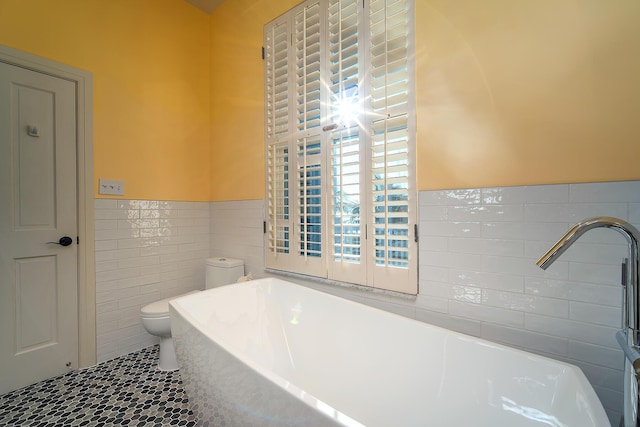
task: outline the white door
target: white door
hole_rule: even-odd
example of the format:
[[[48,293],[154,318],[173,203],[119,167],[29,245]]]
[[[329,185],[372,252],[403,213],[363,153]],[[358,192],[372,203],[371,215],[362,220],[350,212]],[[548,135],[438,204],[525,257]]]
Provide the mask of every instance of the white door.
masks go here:
[[[78,351],[77,276],[76,119],[76,83],[0,62],[0,394],[64,373],[77,367]],[[64,235],[74,240],[67,246],[49,242],[60,242]]]

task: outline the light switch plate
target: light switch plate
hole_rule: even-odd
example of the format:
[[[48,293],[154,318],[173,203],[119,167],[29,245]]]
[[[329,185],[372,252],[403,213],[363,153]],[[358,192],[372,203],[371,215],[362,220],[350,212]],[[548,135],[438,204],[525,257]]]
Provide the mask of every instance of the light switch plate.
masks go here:
[[[123,181],[109,180],[103,179],[99,179],[99,194],[112,195],[124,195],[124,185]]]

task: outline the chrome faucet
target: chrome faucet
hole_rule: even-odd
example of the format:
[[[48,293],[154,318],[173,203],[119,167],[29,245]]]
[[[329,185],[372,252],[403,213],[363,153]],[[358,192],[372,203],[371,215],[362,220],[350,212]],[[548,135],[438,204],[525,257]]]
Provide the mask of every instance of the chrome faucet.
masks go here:
[[[611,217],[592,217],[577,223],[550,249],[535,263],[541,268],[545,270],[581,236],[589,230],[600,227],[611,228],[621,233],[627,239],[629,250],[629,257],[626,261],[623,268],[623,285],[625,289],[623,295],[622,318],[622,330],[616,334],[617,340],[625,354],[633,366],[636,376],[640,375],[640,352],[638,346],[638,331],[640,333],[638,297],[640,282],[638,275],[640,271],[639,250],[640,232],[632,225],[625,221]]]

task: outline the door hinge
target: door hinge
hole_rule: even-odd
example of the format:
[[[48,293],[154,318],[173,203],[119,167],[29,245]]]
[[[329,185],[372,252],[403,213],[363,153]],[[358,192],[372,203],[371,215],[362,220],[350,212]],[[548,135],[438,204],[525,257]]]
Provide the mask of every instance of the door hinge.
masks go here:
[[[419,240],[418,225],[416,224],[414,224],[414,242],[418,242]]]
[[[79,236],[77,236],[76,240],[76,244],[79,245]]]
[[[266,234],[267,232],[267,222],[265,221],[263,221],[263,234]]]
[[[265,58],[265,48],[266,47],[262,46],[261,51],[261,56],[264,61]]]

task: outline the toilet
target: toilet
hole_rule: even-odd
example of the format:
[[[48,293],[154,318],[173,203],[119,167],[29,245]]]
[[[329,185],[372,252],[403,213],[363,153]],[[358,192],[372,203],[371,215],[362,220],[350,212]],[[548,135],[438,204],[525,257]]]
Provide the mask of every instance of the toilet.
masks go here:
[[[140,316],[144,327],[148,333],[160,337],[160,346],[158,367],[160,370],[169,371],[178,369],[175,352],[171,335],[169,311],[169,301],[193,293],[200,292],[196,290],[188,293],[171,297],[148,304],[142,307]],[[209,289],[228,284],[235,283],[238,279],[244,275],[244,262],[241,260],[221,257],[206,259],[205,289]]]

